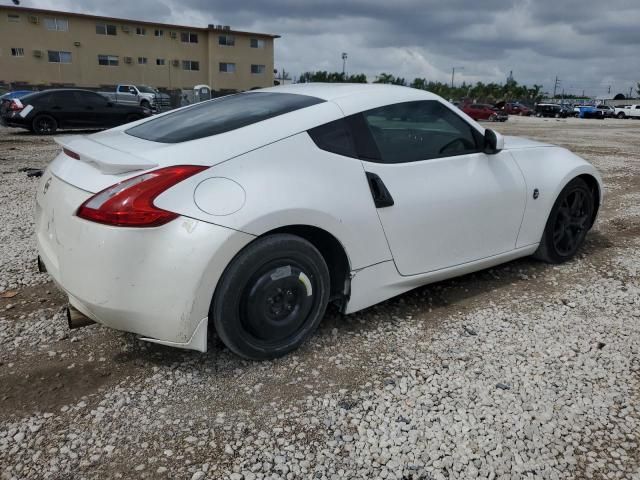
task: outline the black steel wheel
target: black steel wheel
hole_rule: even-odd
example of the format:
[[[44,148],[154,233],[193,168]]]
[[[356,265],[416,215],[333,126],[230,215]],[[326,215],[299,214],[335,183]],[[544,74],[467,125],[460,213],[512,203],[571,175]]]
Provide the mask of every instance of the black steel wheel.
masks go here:
[[[233,352],[247,359],[261,360],[279,357],[293,350],[303,343],[317,327],[323,316],[329,299],[329,275],[327,266],[321,254],[311,243],[297,236],[286,234],[276,234],[257,239],[238,254],[226,269],[216,290],[209,315],[221,340]]]
[[[32,129],[34,133],[42,135],[49,135],[55,133],[57,129],[58,125],[56,120],[52,116],[43,114],[35,117],[32,122]]]
[[[535,255],[539,259],[552,263],[561,263],[573,257],[583,243],[587,233],[592,225],[595,202],[593,194],[584,181],[577,177],[565,187],[557,198],[547,222],[539,248]]]

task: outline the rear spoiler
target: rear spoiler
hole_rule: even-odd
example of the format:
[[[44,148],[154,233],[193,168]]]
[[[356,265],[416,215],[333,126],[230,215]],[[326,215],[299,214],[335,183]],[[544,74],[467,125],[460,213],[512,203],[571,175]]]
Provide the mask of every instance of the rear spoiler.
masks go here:
[[[64,148],[69,150],[77,155],[79,160],[86,163],[94,165],[97,169],[106,174],[121,174],[141,170],[146,170],[154,168],[158,166],[158,164],[130,153],[124,152],[97,142],[86,136],[65,135],[54,138],[55,142]]]

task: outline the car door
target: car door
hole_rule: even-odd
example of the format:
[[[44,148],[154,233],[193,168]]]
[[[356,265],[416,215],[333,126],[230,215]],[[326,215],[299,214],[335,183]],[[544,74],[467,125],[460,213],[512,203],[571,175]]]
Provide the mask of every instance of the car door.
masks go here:
[[[90,128],[106,128],[117,125],[117,113],[114,108],[109,107],[109,101],[100,94],[88,91],[79,91],[75,93],[77,99],[81,106],[83,127]]]
[[[484,141],[482,134],[446,105],[435,100],[395,104],[363,112],[350,121],[362,125],[354,128],[357,147],[370,183],[380,219],[398,270],[403,275],[412,275],[438,270],[497,255],[514,249],[526,202],[526,189],[523,176],[510,154],[505,151],[490,155],[483,153]]]
[[[125,105],[138,105],[138,93],[135,87],[131,85],[118,85],[117,95],[118,103]]]
[[[48,110],[58,123],[58,127],[63,128],[73,128],[81,126],[79,116],[80,115],[79,106],[73,91],[67,91],[61,90],[50,94],[48,105]]]

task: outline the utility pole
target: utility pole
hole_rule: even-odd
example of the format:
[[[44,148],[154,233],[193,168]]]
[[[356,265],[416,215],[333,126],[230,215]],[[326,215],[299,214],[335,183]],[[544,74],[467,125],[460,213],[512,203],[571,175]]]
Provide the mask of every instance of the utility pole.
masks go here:
[[[628,99],[632,99],[632,93],[633,87],[630,87],[629,92],[629,94]]]
[[[346,63],[346,62],[348,55],[346,52],[343,52],[341,56],[341,57],[343,61],[342,74],[345,75]]]
[[[465,68],[461,66],[457,66],[459,67],[452,67],[451,87],[453,90],[454,86],[454,80],[456,68],[459,70],[461,70]]]
[[[555,78],[554,86],[553,97],[554,99],[556,96],[558,86],[559,88],[560,82],[560,80],[557,75]]]

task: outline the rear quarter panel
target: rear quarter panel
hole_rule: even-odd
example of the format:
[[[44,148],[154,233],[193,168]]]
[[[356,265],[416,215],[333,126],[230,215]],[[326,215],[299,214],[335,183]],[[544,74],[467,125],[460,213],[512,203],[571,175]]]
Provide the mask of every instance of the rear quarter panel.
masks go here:
[[[261,235],[275,229],[292,225],[314,226],[323,229],[338,239],[345,249],[353,270],[392,258],[371,196],[362,163],[357,159],[349,158],[323,151],[317,147],[305,131],[217,165],[177,185],[157,198],[154,203],[159,207],[187,216],[255,235]],[[223,184],[232,187],[228,179],[244,189],[244,200],[239,202],[227,213],[221,210],[216,216],[206,212],[217,210],[226,200],[223,191],[197,192],[198,198],[207,197],[210,204],[203,210],[195,203],[194,192],[201,188],[219,189]],[[208,179],[219,179],[212,182]]]
[[[561,191],[571,180],[580,175],[587,174],[596,178],[600,186],[600,204],[602,200],[602,182],[599,173],[590,163],[566,149],[559,147],[550,146],[544,147],[528,148],[509,150],[524,175],[527,188],[527,200],[522,225],[518,237],[516,247],[523,247],[540,242],[548,217],[555,201]],[[533,193],[536,188],[539,192],[539,198],[533,199]]]

